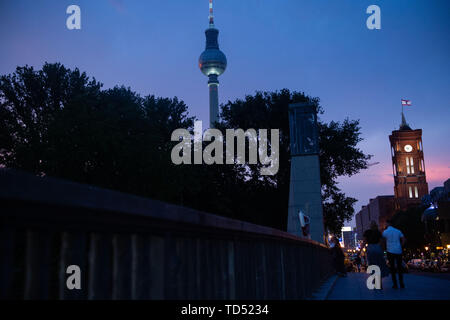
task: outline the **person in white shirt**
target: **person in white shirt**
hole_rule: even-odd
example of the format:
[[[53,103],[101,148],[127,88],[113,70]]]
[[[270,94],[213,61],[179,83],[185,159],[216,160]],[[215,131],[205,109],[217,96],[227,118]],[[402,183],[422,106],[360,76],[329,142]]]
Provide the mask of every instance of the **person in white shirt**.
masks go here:
[[[388,227],[382,234],[384,242],[391,271],[393,286],[394,290],[398,288],[396,274],[397,272],[401,289],[404,288],[403,274],[402,265],[402,248],[406,241],[406,240],[402,232],[392,226],[392,223],[389,219],[387,222]]]

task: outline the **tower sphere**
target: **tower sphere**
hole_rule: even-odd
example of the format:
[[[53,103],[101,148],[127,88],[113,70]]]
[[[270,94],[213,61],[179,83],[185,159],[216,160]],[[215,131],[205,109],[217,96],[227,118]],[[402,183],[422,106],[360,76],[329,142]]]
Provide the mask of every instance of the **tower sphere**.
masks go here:
[[[225,70],[227,65],[227,60],[225,55],[219,48],[218,42],[218,38],[219,30],[210,27],[205,31],[206,41],[206,47],[202,54],[200,55],[199,60],[199,65],[201,72],[207,76],[214,75],[218,76],[222,74]]]
[[[199,56],[199,66],[202,73],[207,76],[214,75],[218,76],[224,73],[227,65],[227,61],[226,57],[224,53],[218,49],[207,49]]]

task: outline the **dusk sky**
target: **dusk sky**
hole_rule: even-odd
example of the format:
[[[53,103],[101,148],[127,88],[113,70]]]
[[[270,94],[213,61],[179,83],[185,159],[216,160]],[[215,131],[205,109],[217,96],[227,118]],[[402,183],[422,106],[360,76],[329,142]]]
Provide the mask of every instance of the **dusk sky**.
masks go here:
[[[276,90],[287,88],[320,98],[325,120],[360,119],[364,140],[359,146],[366,152],[375,155],[371,161],[381,163],[350,178],[343,178],[340,185],[347,194],[358,199],[356,210],[378,195],[393,194],[393,182],[388,135],[400,124],[401,98],[410,99],[413,105],[405,110],[406,119],[413,129],[422,128],[426,170],[430,190],[450,177],[450,108],[450,1],[446,0],[338,0],[214,0],[215,26],[220,30],[219,43],[228,60],[227,71],[220,77],[219,101],[223,103],[252,94],[257,90]],[[152,94],[165,97],[177,96],[189,106],[190,114],[208,123],[208,97],[207,78],[199,70],[197,61],[205,45],[204,31],[208,26],[208,0],[122,0],[52,0],[0,0],[0,37],[2,45],[0,52],[0,74],[12,73],[17,66],[30,65],[39,68],[46,62],[60,62],[71,68],[78,68],[103,83],[105,88],[121,85],[129,86],[142,95]],[[66,9],[71,3],[81,7],[81,30],[67,30],[66,25]],[[381,30],[369,30],[366,26],[366,8],[373,3],[381,7]]]

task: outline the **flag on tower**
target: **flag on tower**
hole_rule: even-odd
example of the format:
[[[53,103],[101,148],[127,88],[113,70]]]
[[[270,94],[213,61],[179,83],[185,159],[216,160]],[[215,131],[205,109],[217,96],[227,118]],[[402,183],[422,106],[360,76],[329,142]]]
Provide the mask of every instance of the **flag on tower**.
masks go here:
[[[411,106],[412,104],[410,100],[402,99],[401,98],[401,102],[402,106]]]

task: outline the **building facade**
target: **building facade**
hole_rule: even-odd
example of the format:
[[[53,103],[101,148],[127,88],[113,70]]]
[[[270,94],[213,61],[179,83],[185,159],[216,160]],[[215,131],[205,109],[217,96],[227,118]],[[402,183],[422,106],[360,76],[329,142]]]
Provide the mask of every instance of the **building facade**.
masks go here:
[[[356,247],[356,229],[349,226],[347,227],[343,227],[341,231],[342,231],[342,239],[344,244],[344,248],[347,250],[354,250]]]
[[[395,210],[405,210],[410,207],[421,205],[421,198],[428,194],[428,185],[426,181],[425,166],[422,139],[422,129],[411,130],[402,113],[402,123],[399,129],[392,132],[389,138],[391,147],[392,165],[394,180]]]
[[[422,216],[422,220],[425,224],[426,242],[433,248],[436,246],[450,249],[450,179],[447,179],[442,187],[436,187],[430,191],[430,193],[425,202],[429,202],[430,207],[425,210]]]
[[[383,196],[378,196],[374,199],[370,199],[369,204],[362,206],[361,210],[356,214],[355,218],[356,222],[356,226],[357,240],[363,240],[363,235],[364,231],[370,228],[371,221],[375,221],[379,225],[380,230],[384,230],[386,227],[386,221],[394,215],[395,211],[394,200],[394,196],[390,195]]]

